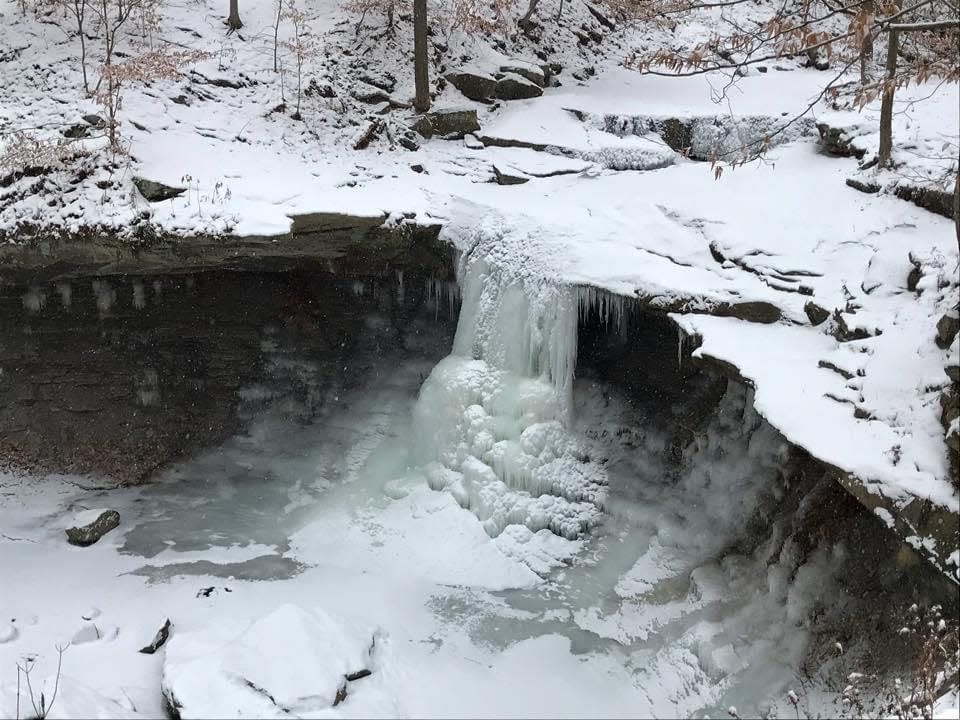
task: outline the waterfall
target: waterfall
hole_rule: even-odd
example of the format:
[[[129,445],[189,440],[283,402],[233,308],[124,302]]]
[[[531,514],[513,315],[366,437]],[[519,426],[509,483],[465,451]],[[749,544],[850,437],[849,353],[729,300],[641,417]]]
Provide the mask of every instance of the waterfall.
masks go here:
[[[577,348],[577,325],[582,303],[577,289],[511,273],[481,257],[461,258],[458,276],[463,300],[452,353],[435,367],[423,386],[413,415],[420,459],[424,462],[426,479],[432,489],[450,492],[460,505],[476,514],[491,537],[506,535],[514,540],[526,533],[548,532],[573,541],[599,521],[606,492],[606,473],[601,465],[591,460],[568,431]]]

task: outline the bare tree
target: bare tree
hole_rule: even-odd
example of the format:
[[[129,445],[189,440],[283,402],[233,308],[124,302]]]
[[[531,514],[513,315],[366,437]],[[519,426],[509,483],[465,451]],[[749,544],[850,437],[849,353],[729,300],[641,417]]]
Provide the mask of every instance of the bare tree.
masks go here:
[[[238,0],[230,0],[229,5],[229,14],[226,23],[229,29],[228,32],[232,32],[240,29],[243,25],[239,15]]]
[[[957,55],[957,40],[960,35],[960,17],[912,23],[891,23],[886,26],[888,46],[881,96],[880,137],[878,164],[882,167],[890,167],[893,143],[892,130],[893,104],[896,87],[912,82],[922,82],[933,76],[956,82],[960,77],[959,61]],[[926,43],[925,49],[933,49],[933,57],[922,58],[904,73],[898,73],[898,61],[901,43],[900,39],[901,33],[933,34],[933,43]],[[940,50],[945,33],[947,37],[946,45],[949,56],[945,56]],[[945,59],[947,64],[942,66]]]
[[[426,0],[414,0],[414,59],[415,91],[414,108],[419,112],[426,112],[430,106],[428,59],[428,44],[427,13]]]
[[[293,28],[293,37],[288,41],[284,42],[284,47],[290,51],[294,57],[297,76],[297,98],[295,111],[291,117],[297,120],[303,119],[300,112],[301,105],[303,68],[306,59],[315,52],[317,48],[316,41],[311,32],[307,18],[304,12],[297,7],[294,0],[288,0],[283,16],[290,22]]]
[[[518,25],[525,34],[529,33],[533,26],[533,17],[537,9],[540,0],[530,0],[525,14],[518,20]]]
[[[90,94],[89,82],[86,64],[86,38],[84,24],[86,18],[87,0],[62,0],[65,10],[73,16],[80,43],[81,51],[81,56],[80,61],[83,79],[84,92],[88,95]]]
[[[277,11],[275,19],[274,48],[273,46],[273,71],[278,73],[278,55],[279,33],[279,28],[283,12],[283,0],[277,0]]]

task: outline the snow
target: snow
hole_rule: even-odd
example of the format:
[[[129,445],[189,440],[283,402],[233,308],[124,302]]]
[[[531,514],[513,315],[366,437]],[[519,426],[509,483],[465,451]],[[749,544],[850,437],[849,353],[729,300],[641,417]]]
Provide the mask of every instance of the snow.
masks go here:
[[[797,558],[772,535],[741,555],[730,551],[746,519],[768,510],[784,450],[777,433],[905,507],[915,497],[960,511],[949,479],[937,397],[959,346],[941,352],[932,342],[936,320],[958,303],[957,250],[951,222],[885,194],[864,195],[843,184],[856,165],[819,154],[802,122],[759,162],[715,175],[669,149],[647,123],[675,117],[696,123],[700,143],[718,126],[726,138],[768,132],[804,108],[822,86],[823,75],[788,65],[745,77],[721,99],[724,76],[671,79],[633,74],[603,59],[598,78],[574,83],[569,71],[598,59],[571,51],[559,86],[537,99],[479,108],[482,139],[547,147],[546,151],[434,140],[409,155],[379,139],[365,152],[346,149],[368,111],[347,97],[364,54],[399,69],[405,35],[378,43],[354,38],[353,22],[333,2],[312,9],[311,21],[332,51],[311,61],[310,78],[334,86],[343,106],[316,93],[305,99],[302,124],[279,110],[281,80],[269,70],[273,9],[267,4],[243,8],[246,39],[222,35],[219,4],[171,3],[163,38],[219,50],[183,80],[128,89],[121,115],[127,154],[112,158],[99,139],[84,141],[90,156],[45,177],[41,193],[18,181],[0,194],[0,228],[40,221],[57,230],[104,228],[125,237],[141,218],[170,233],[283,236],[296,214],[320,212],[443,223],[442,237],[461,251],[460,285],[429,282],[429,297],[463,309],[452,355],[433,366],[394,367],[332,426],[291,431],[264,414],[246,435],[172,469],[148,488],[91,495],[60,479],[2,475],[0,666],[8,670],[28,654],[36,657],[36,682],[49,693],[55,681],[56,644],[70,642],[54,717],[162,716],[161,678],[191,716],[238,714],[414,715],[684,715],[759,706],[785,693],[810,649],[809,616],[841,605],[833,583],[848,567],[842,550]],[[701,339],[695,355],[733,363],[755,389],[724,400],[729,411],[691,451],[694,469],[676,482],[652,459],[667,440],[653,433],[628,450],[589,438],[584,418],[614,425],[613,413],[575,379],[578,316],[594,307],[619,331],[629,297],[667,311],[683,331]],[[98,108],[90,101],[34,92],[30,85],[76,87],[75,50],[53,26],[23,18],[5,1],[0,45],[17,48],[1,70],[18,102],[0,108],[0,127],[67,125]],[[922,159],[957,136],[955,88],[913,105],[926,87],[902,92],[896,130],[901,171],[940,183],[947,165]],[[65,547],[62,529],[94,519],[106,507],[120,511],[122,525],[89,549]],[[819,105],[814,118],[850,128],[870,156],[876,143],[876,106],[859,115]],[[451,32],[452,56],[462,52],[483,69],[511,63],[509,54]],[[21,299],[27,313],[72,300],[70,284],[31,287]],[[812,328],[803,307],[811,300],[870,336],[841,343],[833,320]],[[765,303],[782,318],[769,325],[704,313],[744,303]],[[187,189],[179,198],[149,205],[131,188],[134,175]],[[139,652],[168,616],[175,627],[166,649],[152,657]],[[369,661],[373,671],[332,708],[342,676]],[[0,690],[0,714],[13,716],[17,690],[6,675]],[[97,308],[109,316],[119,290],[98,280]],[[924,267],[918,294],[905,289],[912,256]],[[271,394],[257,387],[237,390],[240,399],[269,406]],[[448,86],[436,106],[463,105],[463,98]],[[499,170],[528,180],[508,187],[493,182]],[[148,375],[139,394],[144,406],[158,400]],[[398,73],[397,97],[411,94],[410,73]],[[245,81],[239,90],[213,85],[214,78]],[[398,113],[387,124],[398,132],[409,118]]]
[[[163,679],[164,693],[183,718],[201,718],[215,716],[245,716],[253,712],[262,716],[280,717],[287,713],[303,714],[332,707],[346,687],[347,676],[370,668],[373,634],[346,630],[321,609],[311,610],[285,603],[239,632],[234,622],[221,620],[189,633],[174,633],[165,652]]]
[[[869,486],[873,482],[882,484],[884,493],[900,492],[899,498],[922,497],[958,511],[958,500],[947,483],[946,455],[934,429],[938,394],[923,391],[943,371],[935,351],[927,352],[926,370],[912,375],[925,366],[917,360],[918,353],[908,359],[909,364],[889,367],[883,361],[903,356],[873,350],[880,341],[903,344],[911,339],[916,347],[922,341],[914,336],[918,325],[905,319],[904,336],[887,339],[899,329],[857,344],[851,351],[870,356],[865,365],[866,377],[861,390],[852,392],[835,372],[819,366],[819,361],[838,348],[836,341],[813,328],[796,328],[785,325],[765,326],[734,319],[705,316],[674,316],[687,332],[703,336],[703,343],[693,356],[714,358],[733,363],[756,388],[755,407],[792,442],[852,473]],[[884,405],[867,404],[883,414],[873,419],[854,418],[854,405],[859,405],[861,396],[886,401]],[[914,383],[907,386],[891,383],[876,389],[866,383],[871,377],[871,361],[880,364],[878,384],[909,373]],[[789,364],[790,383],[782,382],[782,371]],[[926,425],[927,433],[910,432]],[[926,337],[922,344],[933,346]]]

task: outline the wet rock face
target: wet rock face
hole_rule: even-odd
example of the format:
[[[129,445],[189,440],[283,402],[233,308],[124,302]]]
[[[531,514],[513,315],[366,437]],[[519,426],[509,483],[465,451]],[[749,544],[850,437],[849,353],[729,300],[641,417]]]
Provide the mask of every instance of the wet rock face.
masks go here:
[[[342,276],[318,271],[249,273],[220,271],[182,275],[97,277],[25,285],[0,282],[0,459],[21,469],[102,475],[122,483],[138,483],[172,460],[216,444],[242,430],[247,419],[270,400],[289,399],[295,421],[306,422],[339,397],[339,389],[363,382],[370,358],[412,346],[435,344],[437,359],[448,351],[453,329],[445,303],[435,315],[427,287],[428,276],[387,270],[379,277]]]

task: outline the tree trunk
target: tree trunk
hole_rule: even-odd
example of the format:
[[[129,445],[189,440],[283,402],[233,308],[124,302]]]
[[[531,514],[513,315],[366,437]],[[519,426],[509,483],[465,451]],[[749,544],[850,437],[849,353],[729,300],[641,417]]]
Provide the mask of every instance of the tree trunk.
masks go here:
[[[428,63],[427,13],[426,0],[414,0],[414,55],[415,91],[414,108],[419,112],[425,112],[429,110],[430,104]]]
[[[524,33],[528,34],[531,29],[533,24],[532,19],[536,11],[539,1],[540,0],[529,0],[528,8],[525,14],[519,19],[518,24]],[[562,12],[562,1],[560,11]]]
[[[232,31],[239,30],[243,25],[239,15],[238,4],[238,0],[230,0],[229,7],[229,15],[227,21],[227,25],[231,32]]]
[[[860,58],[860,77],[861,85],[865,85],[869,83],[872,69],[874,50],[874,39],[871,31],[868,30],[864,38]],[[863,9],[872,22],[874,15],[874,0],[866,0]]]
[[[955,183],[953,207],[955,230],[957,238],[958,248],[958,252],[960,252],[960,165],[958,165],[958,173],[955,179]]]
[[[892,145],[892,121],[893,103],[895,88],[898,45],[898,33],[891,29],[888,33],[888,43],[884,82],[882,92],[880,122],[880,141],[878,157],[878,166],[883,167],[888,167],[891,161]]]

